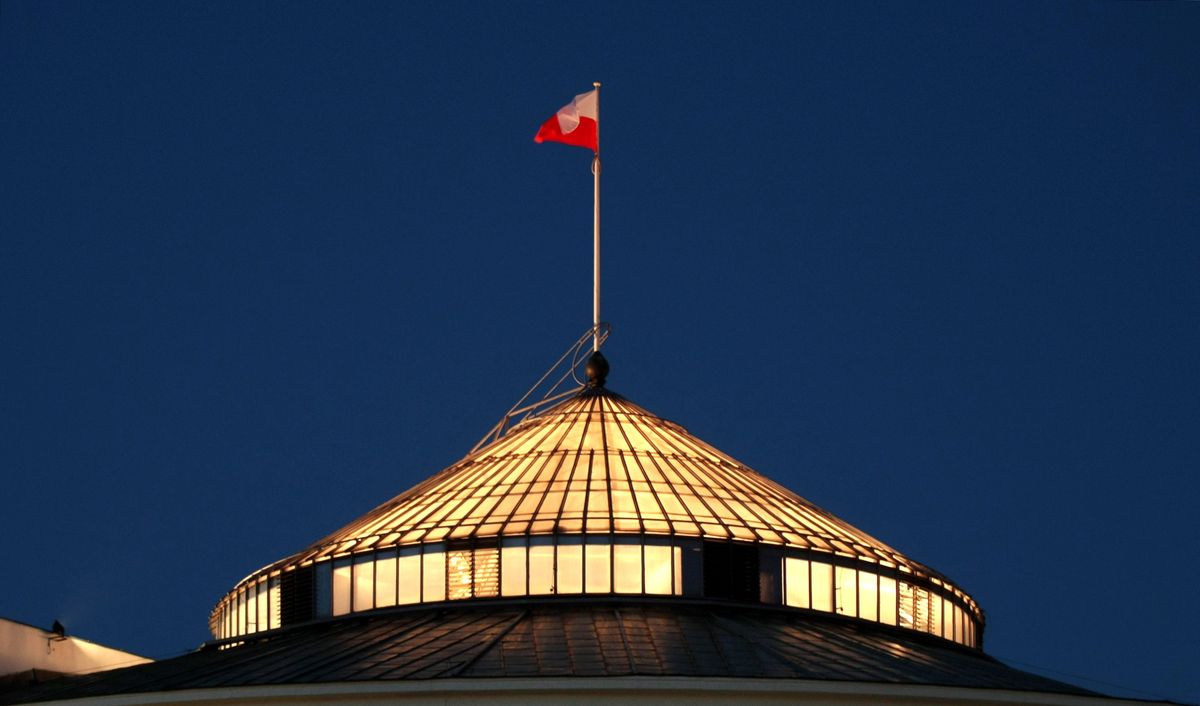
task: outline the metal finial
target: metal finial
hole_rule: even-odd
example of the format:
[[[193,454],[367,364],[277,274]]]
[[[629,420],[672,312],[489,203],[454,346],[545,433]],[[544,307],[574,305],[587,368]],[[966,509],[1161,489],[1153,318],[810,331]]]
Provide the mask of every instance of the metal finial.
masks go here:
[[[588,359],[585,365],[585,370],[588,380],[589,387],[600,387],[605,385],[607,375],[609,372],[609,363],[600,351],[594,351]]]

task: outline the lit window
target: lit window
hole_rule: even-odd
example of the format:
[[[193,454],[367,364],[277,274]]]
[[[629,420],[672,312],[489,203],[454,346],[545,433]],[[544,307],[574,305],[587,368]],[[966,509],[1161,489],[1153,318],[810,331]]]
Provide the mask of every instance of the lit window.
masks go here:
[[[491,597],[499,595],[499,549],[495,547],[475,549],[474,564],[474,579],[473,588],[475,597]]]
[[[448,598],[452,600],[468,598],[472,597],[473,551],[468,550],[453,551],[448,553],[447,564],[447,580]]]
[[[591,593],[608,593],[612,591],[611,570],[611,546],[607,544],[597,544],[588,542],[585,547],[586,592]]]
[[[256,624],[257,630],[261,631],[269,629],[269,616],[268,593],[267,582],[261,580],[257,585],[257,593]]]
[[[674,564],[671,547],[658,545],[646,545],[644,549],[645,555],[645,594],[671,594],[673,590],[672,572]]]
[[[809,608],[809,561],[801,559],[786,557],[784,563],[785,604],[792,607]]]
[[[259,629],[257,622],[257,610],[256,585],[251,585],[246,588],[247,602],[247,632],[255,632]]]
[[[942,618],[941,635],[947,639],[954,640],[954,635],[955,607],[948,599],[936,598],[935,600],[942,602]],[[933,631],[931,626],[931,632]]]
[[[339,559],[334,561],[332,590],[333,596],[333,615],[341,615],[349,613],[351,609],[351,589],[352,567],[349,559]]]
[[[899,626],[912,629],[916,626],[916,621],[914,599],[914,587],[910,584],[903,582],[899,582]]]
[[[935,595],[932,597],[929,614],[929,624],[928,631],[933,634],[944,637],[949,637],[943,630],[948,626],[943,623],[943,615],[948,615],[948,612],[943,609],[948,608],[948,603],[943,605],[943,599]]]
[[[528,586],[529,594],[534,595],[550,594],[554,592],[554,546],[550,537],[533,537],[530,542],[529,553],[529,582]]]
[[[682,549],[676,545],[671,548],[672,553],[673,573],[674,581],[673,585],[674,595],[683,595],[682,558]]]
[[[426,602],[433,602],[445,600],[446,596],[446,555],[441,550],[422,554],[422,590],[421,601]]]
[[[844,615],[857,616],[857,581],[855,569],[838,566],[835,569],[837,612]]]
[[[400,550],[397,566],[397,603],[403,605],[421,602],[421,560],[420,547],[407,547]]]
[[[374,600],[375,582],[373,554],[367,554],[356,558],[353,567],[353,597],[352,608],[355,612],[374,609]]]
[[[501,550],[501,593],[505,596],[521,596],[526,595],[526,549],[521,538],[515,539],[506,539]]]
[[[877,578],[875,574],[864,571],[858,571],[859,584],[858,588],[859,616],[864,619],[874,621],[878,619],[878,599]]]
[[[384,607],[396,605],[397,589],[397,561],[393,549],[392,556],[377,559],[375,564],[376,578],[376,593],[375,600],[377,607]]]
[[[833,591],[832,587],[833,573],[833,567],[828,564],[814,561],[811,565],[811,597],[813,609],[829,612],[833,610]]]
[[[614,559],[614,580],[616,593],[642,593],[642,583],[641,546],[634,544],[618,544],[613,547]]]
[[[562,594],[575,594],[583,592],[583,548],[580,537],[561,537],[558,548],[556,592]]]
[[[896,611],[896,582],[894,578],[886,577],[879,577],[880,606],[879,617],[880,622],[891,625],[896,625],[897,620]]]

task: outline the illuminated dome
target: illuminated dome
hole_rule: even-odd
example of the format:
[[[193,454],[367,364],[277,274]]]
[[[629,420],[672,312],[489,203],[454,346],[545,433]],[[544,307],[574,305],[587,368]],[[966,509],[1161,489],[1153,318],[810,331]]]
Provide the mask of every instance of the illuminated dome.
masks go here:
[[[103,674],[50,681],[0,698],[0,704],[74,700],[78,703],[208,704],[259,703],[650,703],[685,706],[697,703],[1014,703],[1067,706],[1125,703],[1004,665],[982,652],[983,616],[973,600],[942,575],[896,551],[604,386],[606,363],[593,353],[587,386],[514,410],[532,415],[508,429],[512,412],[465,458],[312,545],[247,577],[218,602],[209,620],[216,639],[188,655]]]
[[[579,392],[513,427],[508,433],[296,554],[249,575],[217,604],[209,622],[215,638],[226,639],[327,617],[392,608],[399,605],[522,597],[652,595],[766,604],[827,613],[928,633],[970,647],[981,647],[984,617],[974,601],[945,577],[843,521],[669,422],[604,387],[602,374]]]

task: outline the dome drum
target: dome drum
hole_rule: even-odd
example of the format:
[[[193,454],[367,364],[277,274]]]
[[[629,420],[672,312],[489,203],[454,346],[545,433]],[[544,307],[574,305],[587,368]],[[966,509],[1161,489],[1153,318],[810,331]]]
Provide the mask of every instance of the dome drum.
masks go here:
[[[752,543],[646,535],[541,535],[490,540],[443,542],[362,552],[257,577],[240,585],[216,606],[209,625],[217,639],[226,639],[323,618],[417,604],[473,599],[570,596],[673,596],[754,603],[840,615],[931,634],[970,647],[981,648],[984,617],[970,598],[942,581],[934,581],[902,569],[814,551]]]

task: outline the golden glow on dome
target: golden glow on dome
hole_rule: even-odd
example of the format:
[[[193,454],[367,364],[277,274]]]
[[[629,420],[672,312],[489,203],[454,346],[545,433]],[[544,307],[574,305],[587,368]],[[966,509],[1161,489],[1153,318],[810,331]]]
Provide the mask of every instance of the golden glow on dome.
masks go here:
[[[682,427],[654,415],[619,396],[601,388],[581,394],[515,427],[509,434],[334,533],[288,561],[298,563],[368,549],[458,539],[570,533],[655,534],[762,542],[816,550],[928,571],[892,549],[687,433]]]
[[[418,603],[547,595],[640,594],[726,599],[782,605],[919,631],[978,648],[984,619],[974,601],[944,577],[837,518],[660,417],[597,385],[515,426],[509,433],[298,553],[248,576],[216,606],[210,621],[215,636],[229,638],[313,619]],[[288,580],[304,589],[286,589]]]

